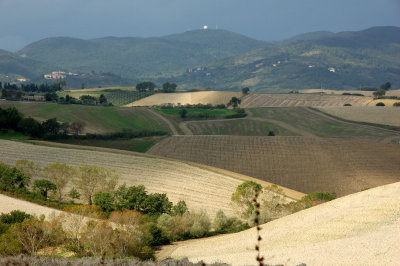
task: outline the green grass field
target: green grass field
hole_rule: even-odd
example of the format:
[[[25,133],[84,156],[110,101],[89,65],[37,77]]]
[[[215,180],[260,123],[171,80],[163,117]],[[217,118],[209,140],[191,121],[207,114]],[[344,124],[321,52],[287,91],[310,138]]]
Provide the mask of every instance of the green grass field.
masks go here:
[[[0,132],[0,139],[7,140],[18,140],[20,141],[25,140],[28,138],[21,133],[17,132]]]
[[[55,104],[53,103],[19,102],[0,101],[0,107],[5,108],[14,106],[27,117],[31,116],[37,120],[42,121],[55,117],[62,122],[83,122],[86,124],[85,131],[91,133],[108,133],[121,131],[123,129],[129,129],[135,131],[147,130],[152,131],[161,131],[170,132],[170,131],[167,125],[153,114],[144,108],[105,107],[99,106],[69,105]]]
[[[292,132],[277,125],[268,122],[262,121],[258,121],[243,119],[234,119],[236,120],[216,121],[187,122],[187,127],[192,131],[194,135],[224,135],[247,136],[267,136],[271,130],[277,136],[297,136],[298,134]]]
[[[270,108],[254,108],[250,110],[254,117],[267,118],[282,121],[295,127],[313,134],[319,137],[348,138],[353,138],[369,140],[381,140],[387,137],[393,136],[395,134],[388,131],[383,130],[379,128],[368,127],[355,123],[347,123],[340,121],[330,119],[324,116],[311,111],[304,107],[272,107]]]
[[[213,109],[191,108],[154,108],[154,110],[164,115],[165,115],[177,118],[181,116],[180,115],[179,113],[182,109],[186,109],[187,111],[187,116],[188,118],[193,117],[195,118],[201,116],[207,117],[212,119],[219,118],[223,118],[230,115],[234,115],[237,113],[233,110],[229,109]]]

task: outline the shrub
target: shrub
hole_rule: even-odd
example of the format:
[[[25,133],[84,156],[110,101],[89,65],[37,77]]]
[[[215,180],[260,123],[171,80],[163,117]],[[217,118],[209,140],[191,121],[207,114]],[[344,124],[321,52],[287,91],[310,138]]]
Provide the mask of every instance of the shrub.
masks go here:
[[[344,104],[344,106],[351,106],[353,105],[346,103],[348,104]]]
[[[382,102],[379,102],[375,105],[378,106],[384,106],[386,105]]]
[[[12,211],[8,214],[1,214],[0,217],[0,222],[4,224],[8,224],[9,225],[17,223],[21,223],[26,219],[31,218],[32,216],[24,212],[17,210],[13,210],[15,211]]]
[[[400,107],[400,102],[396,102],[392,105],[395,107]]]

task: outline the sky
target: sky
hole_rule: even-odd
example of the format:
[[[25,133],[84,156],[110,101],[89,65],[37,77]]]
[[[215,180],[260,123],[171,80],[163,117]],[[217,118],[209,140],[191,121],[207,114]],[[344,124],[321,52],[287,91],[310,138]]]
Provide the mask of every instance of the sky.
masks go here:
[[[87,39],[110,36],[130,36],[139,37],[162,36],[201,28],[205,24],[211,28],[218,28],[240,33],[259,40],[274,41],[286,39],[302,33],[323,30],[335,32],[360,30],[375,26],[400,26],[400,0],[0,0],[0,49],[11,51],[16,51],[33,42],[45,38],[51,37],[66,36]]]

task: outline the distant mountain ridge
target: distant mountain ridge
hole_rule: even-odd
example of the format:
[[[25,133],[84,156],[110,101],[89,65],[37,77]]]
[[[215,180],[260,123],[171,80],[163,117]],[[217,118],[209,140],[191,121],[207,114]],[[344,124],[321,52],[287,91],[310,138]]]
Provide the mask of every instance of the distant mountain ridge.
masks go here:
[[[170,78],[185,88],[208,87],[219,90],[227,90],[238,89],[247,86],[259,91],[276,92],[313,88],[336,89],[354,89],[360,86],[377,86],[389,80],[395,88],[400,87],[400,27],[374,27],[367,30],[352,32],[308,34],[300,36],[266,47],[228,58],[203,66],[206,71],[200,71],[193,73],[183,73]],[[163,83],[163,78],[158,80]]]
[[[265,42],[252,39],[242,35],[223,30],[197,30],[161,37],[142,38],[132,37],[110,37],[87,40],[65,37],[49,38],[30,44],[17,53],[32,59],[63,67],[72,71],[83,72],[88,72],[92,71],[117,74],[122,77],[131,78],[156,75],[166,71],[176,71],[201,64],[210,63],[217,60],[266,46]]]
[[[279,42],[267,42],[255,40],[242,35],[223,30],[197,30],[160,37],[143,38],[135,37],[107,37],[88,40],[66,37],[59,37],[44,39],[27,46],[17,53],[13,53],[0,50],[0,82],[7,76],[16,77],[23,76],[34,81],[43,81],[43,74],[50,71],[63,70],[86,74],[74,80],[66,80],[72,87],[80,87],[81,82],[88,86],[133,85],[142,80],[152,80],[159,85],[167,81],[177,83],[180,89],[204,88],[208,87],[219,90],[239,90],[246,85],[257,91],[279,92],[291,90],[314,88],[335,89],[353,89],[359,86],[377,86],[389,80],[396,87],[400,87],[400,27],[374,27],[361,31],[333,33],[325,31],[307,33]]]

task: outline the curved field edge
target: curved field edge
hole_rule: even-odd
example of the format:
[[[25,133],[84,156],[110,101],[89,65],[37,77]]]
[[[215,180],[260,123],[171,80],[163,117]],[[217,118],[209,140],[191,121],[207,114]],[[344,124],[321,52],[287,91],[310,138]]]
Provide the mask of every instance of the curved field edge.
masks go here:
[[[271,265],[281,264],[296,265],[303,263],[310,265],[396,265],[400,258],[400,248],[398,244],[398,237],[400,233],[400,182],[357,193],[284,217],[261,226],[261,231],[262,240],[260,244],[261,255],[265,257],[264,263]],[[187,257],[193,262],[203,260],[208,263],[222,261],[234,265],[251,265],[256,264],[256,253],[254,249],[256,242],[256,231],[254,228],[241,232],[212,238],[176,243],[173,247],[167,246],[167,251],[161,254],[174,258]]]
[[[357,192],[369,188],[400,181],[400,147],[393,145],[353,140],[329,139],[306,137],[254,137],[229,136],[173,136],[163,140],[151,148],[147,153],[159,156],[203,164],[250,176],[288,188],[305,193],[311,193],[317,191],[327,191],[342,196]]]
[[[329,107],[317,108],[317,110],[334,117],[348,121],[354,121],[359,122],[370,123],[373,125],[386,125],[398,127],[400,128],[400,108],[388,107],[378,107],[369,106],[365,107]]]
[[[152,156],[146,156],[132,152],[105,152],[106,149],[101,149],[102,151],[86,149],[78,149],[72,145],[66,145],[70,148],[63,148],[29,144],[17,142],[0,140],[0,144],[2,148],[0,152],[1,161],[13,166],[17,160],[24,159],[33,161],[42,166],[56,162],[65,163],[73,166],[77,166],[83,163],[88,164],[92,164],[111,169],[116,169],[120,176],[120,183],[126,183],[128,186],[133,185],[145,185],[147,189],[150,193],[166,193],[170,200],[175,203],[181,200],[185,200],[190,209],[205,209],[212,218],[220,208],[228,215],[235,215],[235,212],[230,203],[231,194],[235,191],[237,186],[244,181],[217,171],[211,171],[205,167],[203,168],[174,160],[163,159]]]

